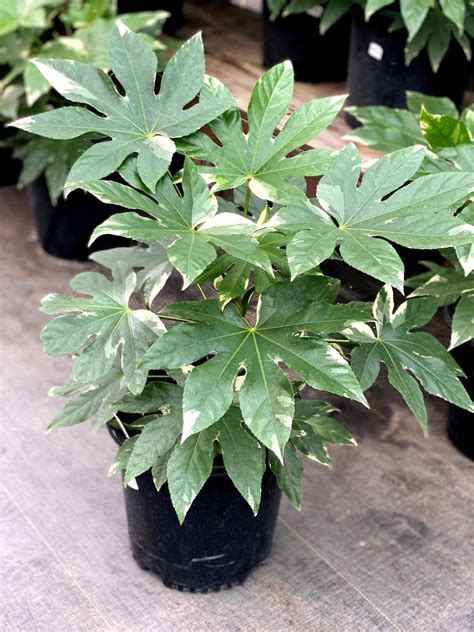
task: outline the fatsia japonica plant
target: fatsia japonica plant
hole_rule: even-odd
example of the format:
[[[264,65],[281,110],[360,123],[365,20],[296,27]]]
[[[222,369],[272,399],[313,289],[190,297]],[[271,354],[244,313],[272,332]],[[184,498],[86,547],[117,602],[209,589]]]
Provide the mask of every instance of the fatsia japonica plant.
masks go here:
[[[259,508],[262,476],[268,466],[294,505],[301,506],[301,454],[327,466],[331,463],[326,444],[354,444],[352,436],[332,417],[334,405],[316,398],[321,391],[368,405],[364,392],[375,380],[382,362],[388,367],[389,378],[424,427],[428,421],[421,388],[467,409],[473,405],[458,378],[462,372],[442,345],[431,334],[415,331],[431,319],[436,307],[430,297],[412,298],[395,308],[392,287],[403,288],[403,265],[391,243],[420,248],[471,244],[472,230],[454,212],[474,189],[472,173],[433,174],[409,183],[424,158],[423,147],[403,149],[376,162],[363,173],[357,151],[352,145],[336,156],[325,150],[296,151],[331,123],[345,100],[339,96],[314,100],[287,116],[293,90],[293,70],[288,62],[272,68],[257,81],[248,104],[247,124],[230,92],[216,80],[204,75],[204,55],[199,35],[184,44],[157,82],[153,52],[134,34],[120,24],[113,33],[109,49],[116,85],[101,71],[81,63],[44,60],[38,66],[60,94],[81,104],[17,121],[16,126],[48,136],[73,137],[92,132],[105,136],[79,158],[68,175],[68,189],[80,188],[126,209],[97,228],[92,239],[107,233],[129,237],[136,244],[92,255],[108,270],[82,272],[70,282],[75,295],[52,294],[43,299],[42,312],[59,315],[45,327],[41,337],[47,353],[74,356],[73,380],[54,393],[71,398],[50,428],[70,426],[92,418],[120,429],[126,439],[119,450],[110,472],[124,471],[125,484],[134,485],[139,475],[150,470],[158,491],[166,481],[180,522],[210,474],[215,456],[221,455],[230,478],[256,514]],[[318,265],[327,258],[338,257],[384,284],[373,304],[338,300],[340,281],[324,275]],[[314,200],[307,197],[305,176],[322,175]],[[184,168],[172,175],[168,168],[175,148],[184,158]],[[185,300],[175,300],[180,276]]]

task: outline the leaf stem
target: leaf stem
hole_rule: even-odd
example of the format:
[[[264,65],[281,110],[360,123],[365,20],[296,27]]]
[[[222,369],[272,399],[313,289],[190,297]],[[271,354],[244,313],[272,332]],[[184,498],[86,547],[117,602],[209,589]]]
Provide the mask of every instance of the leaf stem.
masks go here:
[[[204,299],[205,300],[209,299],[208,298],[201,285],[202,284],[196,283],[197,287],[199,290],[201,294]]]
[[[114,413],[114,416],[121,430],[126,438],[127,439],[131,438],[130,437],[124,425],[116,413]]]
[[[249,215],[249,211],[250,201],[251,191],[248,183],[247,182],[247,187],[245,199],[244,203],[243,214],[245,218]]]

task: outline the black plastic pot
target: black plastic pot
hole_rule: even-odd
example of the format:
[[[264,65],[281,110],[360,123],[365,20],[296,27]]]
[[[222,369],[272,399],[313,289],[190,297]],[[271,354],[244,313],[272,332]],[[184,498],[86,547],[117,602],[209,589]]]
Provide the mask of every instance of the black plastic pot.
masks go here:
[[[355,106],[382,105],[394,108],[406,108],[405,90],[412,90],[436,96],[446,96],[460,106],[470,75],[470,64],[457,42],[453,41],[437,72],[433,72],[425,49],[408,67],[404,63],[404,48],[406,40],[406,30],[401,30],[389,34],[388,29],[392,20],[388,11],[380,11],[366,23],[361,10],[354,10],[351,34],[348,70],[348,104]],[[347,115],[348,123],[353,127],[360,125],[352,115]]]
[[[118,0],[118,14],[124,13],[165,10],[171,14],[164,26],[163,32],[169,35],[174,35],[177,30],[182,26],[184,21],[182,9],[184,0]]]
[[[138,490],[125,487],[125,500],[129,534],[132,553],[139,566],[158,575],[166,586],[184,591],[199,592],[209,592],[231,587],[242,583],[254,568],[260,564],[270,553],[281,495],[274,476],[267,468],[263,478],[261,508],[255,518],[248,505],[236,489],[227,474],[220,458],[216,458],[211,475],[189,510],[184,523],[180,526],[172,505],[167,484],[157,493],[149,470],[136,479]],[[119,445],[123,441],[123,434],[109,426],[109,432]]]
[[[130,244],[129,240],[111,236],[100,236],[91,247],[87,247],[89,240],[94,229],[113,214],[124,210],[115,206],[102,203],[93,196],[78,190],[71,193],[66,200],[59,198],[56,207],[52,204],[44,178],[40,178],[27,187],[28,200],[32,209],[40,242],[43,248],[47,253],[64,259],[77,260],[86,260],[91,252],[117,246]]]
[[[18,181],[21,169],[21,164],[20,160],[13,158],[13,147],[6,146],[4,147],[0,147],[0,186],[10,186],[15,185]],[[12,130],[6,129],[2,125],[0,129],[0,142],[3,143],[8,142],[9,138],[15,133]]]
[[[293,15],[271,21],[269,17],[269,10],[267,6],[267,0],[263,0],[263,66],[270,67],[286,59],[292,60],[296,80],[318,83],[343,81],[346,79],[349,48],[350,20],[348,17],[344,17],[323,36],[319,35],[319,19],[305,13]]]
[[[447,433],[449,438],[455,447],[466,456],[474,461],[474,414],[448,403],[448,416]],[[453,349],[451,353],[456,361],[466,374],[466,378],[460,378],[471,398],[474,398],[474,341],[470,341]],[[445,308],[445,318],[451,326],[452,320],[452,307]]]

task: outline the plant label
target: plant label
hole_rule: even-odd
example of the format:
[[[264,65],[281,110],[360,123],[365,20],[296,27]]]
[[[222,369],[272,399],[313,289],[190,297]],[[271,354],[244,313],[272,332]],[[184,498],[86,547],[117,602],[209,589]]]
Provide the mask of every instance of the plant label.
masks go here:
[[[381,61],[383,57],[384,51],[382,46],[375,42],[370,42],[368,49],[368,55],[378,61]]]

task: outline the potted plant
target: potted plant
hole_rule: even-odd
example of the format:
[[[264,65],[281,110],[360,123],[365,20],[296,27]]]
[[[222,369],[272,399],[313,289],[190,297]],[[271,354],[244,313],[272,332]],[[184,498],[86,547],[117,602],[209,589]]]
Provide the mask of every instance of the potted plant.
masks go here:
[[[387,108],[380,106],[348,108],[362,125],[346,137],[358,141],[380,151],[391,151],[418,143],[427,146],[427,154],[417,175],[421,176],[430,173],[457,171],[474,172],[474,119],[472,106],[459,113],[454,103],[446,98],[438,98],[423,94],[407,92],[407,110]],[[413,252],[415,258],[407,259],[411,272],[422,272],[407,281],[408,287],[415,288],[411,296],[431,296],[437,300],[439,307],[446,307],[446,316],[452,332],[450,346],[457,361],[467,375],[465,384],[472,397],[474,390],[472,370],[473,306],[472,300],[474,289],[474,249],[467,244],[452,251]],[[470,458],[474,458],[473,414],[450,405],[448,420],[448,434],[454,444]],[[466,223],[474,225],[473,202],[458,214]]]
[[[64,104],[64,100],[50,90],[50,85],[29,59],[53,58],[88,62],[106,71],[109,67],[107,48],[108,36],[117,19],[113,4],[106,2],[97,3],[90,0],[78,2],[50,2],[40,3],[41,20],[35,9],[23,10],[20,3],[14,4],[18,14],[4,27],[20,29],[3,36],[7,61],[3,83],[3,94],[11,109],[2,111],[6,120],[47,110]],[[76,158],[95,141],[93,135],[76,140],[32,138],[21,133],[8,138],[14,149],[14,156],[21,165],[18,181],[19,186],[26,187],[36,222],[39,239],[46,252],[67,259],[86,259],[90,251],[87,245],[93,229],[110,215],[111,210],[87,194],[76,192],[66,201],[60,197],[67,174]],[[156,39],[167,16],[165,12],[139,13],[120,16],[125,23],[137,30],[154,46],[162,64],[164,46]],[[108,238],[99,242],[95,247],[110,247],[115,241]],[[18,41],[18,46],[11,45],[12,40]],[[14,101],[9,97],[15,95]]]
[[[409,90],[451,98],[459,107],[470,76],[471,39],[474,35],[474,7],[469,0],[443,0],[439,1],[395,0],[334,0],[326,6],[327,20],[332,22],[334,17],[339,18],[354,4],[352,31],[350,41],[348,80],[349,103],[354,106],[383,105],[390,107],[405,107],[405,91]],[[352,126],[356,125],[356,120],[349,115],[347,120]],[[304,5],[320,4],[315,0]]]
[[[331,8],[335,4],[326,0],[303,1],[297,0],[264,0],[263,5],[262,35],[263,65],[268,68],[288,58],[292,62],[296,80],[316,83],[345,81],[347,74],[347,68],[349,49],[350,19],[348,15],[339,21]],[[339,0],[341,8],[348,2]],[[325,63],[321,63],[321,59],[326,59]],[[329,10],[324,13],[325,6]]]
[[[118,88],[100,71],[84,64],[47,60],[38,65],[58,92],[83,105],[62,108],[15,122],[16,127],[45,135],[99,133],[108,138],[84,152],[69,173],[66,190],[80,189],[130,210],[111,217],[94,231],[93,239],[104,234],[121,235],[143,244],[93,255],[110,270],[78,274],[71,283],[74,295],[51,294],[43,300],[42,311],[59,315],[44,328],[42,338],[46,353],[75,356],[72,381],[54,392],[72,398],[50,428],[68,427],[95,416],[98,424],[107,424],[119,448],[110,472],[123,471],[132,551],[139,564],[159,574],[167,585],[190,590],[211,590],[241,582],[269,552],[281,488],[297,508],[301,507],[301,454],[329,466],[328,443],[353,444],[354,440],[331,415],[334,406],[314,398],[319,390],[367,404],[364,391],[376,380],[381,364],[425,430],[428,422],[421,387],[470,411],[473,405],[459,378],[463,373],[447,351],[431,334],[415,331],[431,319],[437,304],[429,297],[409,299],[395,309],[393,289],[403,289],[403,265],[389,241],[419,248],[461,246],[472,241],[471,229],[451,210],[474,191],[472,173],[431,174],[403,187],[424,160],[424,148],[407,148],[381,159],[367,169],[360,185],[360,158],[353,144],[336,156],[325,150],[296,151],[331,123],[345,100],[335,96],[306,103],[290,115],[275,139],[274,134],[291,102],[294,75],[289,62],[275,66],[256,82],[248,107],[248,132],[244,132],[241,115],[230,92],[218,80],[205,76],[202,44],[199,35],[188,41],[165,69],[158,94],[154,92],[156,65],[154,54],[141,39],[119,23],[110,36],[110,60]],[[340,281],[322,274],[317,266],[336,252],[348,263],[384,284],[372,303],[337,302]],[[165,297],[172,270],[181,275],[185,300],[169,302]],[[175,149],[186,157],[183,172],[171,177],[166,168]],[[304,177],[323,174],[314,200],[307,197]],[[118,171],[125,182],[104,179]]]

